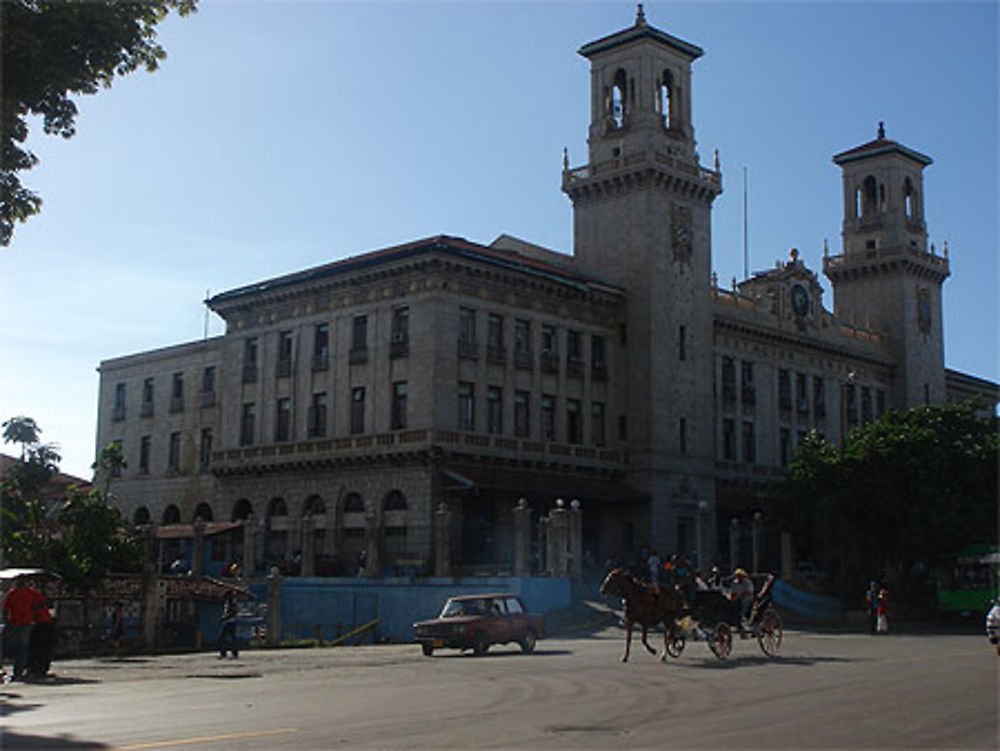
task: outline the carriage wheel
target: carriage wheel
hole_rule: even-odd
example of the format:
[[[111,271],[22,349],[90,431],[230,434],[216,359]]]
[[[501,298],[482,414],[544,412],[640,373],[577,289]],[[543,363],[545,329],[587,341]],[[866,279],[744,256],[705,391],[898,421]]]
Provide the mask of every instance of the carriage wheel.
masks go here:
[[[724,622],[720,622],[715,627],[711,633],[709,641],[709,647],[715,656],[720,659],[726,659],[731,652],[732,644],[732,632],[730,626]]]
[[[773,657],[777,654],[781,644],[783,635],[783,629],[781,617],[775,609],[769,607],[763,613],[758,629],[758,642],[763,653],[768,656]]]
[[[669,637],[666,648],[667,652],[672,658],[679,658],[684,649],[686,642],[685,636],[677,635],[670,639]]]

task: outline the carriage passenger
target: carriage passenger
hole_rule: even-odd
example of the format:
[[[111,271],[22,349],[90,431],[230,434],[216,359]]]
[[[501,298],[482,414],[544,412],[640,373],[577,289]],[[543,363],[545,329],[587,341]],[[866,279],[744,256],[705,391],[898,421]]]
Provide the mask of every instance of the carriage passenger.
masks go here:
[[[729,597],[732,602],[738,603],[742,630],[743,624],[749,617],[754,597],[754,588],[752,580],[748,577],[746,572],[743,568],[738,568],[734,571],[733,580],[730,586]]]

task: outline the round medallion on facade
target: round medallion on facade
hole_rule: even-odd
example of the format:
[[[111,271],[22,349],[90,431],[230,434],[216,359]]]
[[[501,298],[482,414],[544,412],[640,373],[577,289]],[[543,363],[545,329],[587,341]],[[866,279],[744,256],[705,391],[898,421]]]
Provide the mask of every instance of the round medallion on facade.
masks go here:
[[[809,294],[805,287],[801,284],[794,284],[791,289],[791,300],[793,312],[798,316],[803,317],[808,314],[810,305]]]

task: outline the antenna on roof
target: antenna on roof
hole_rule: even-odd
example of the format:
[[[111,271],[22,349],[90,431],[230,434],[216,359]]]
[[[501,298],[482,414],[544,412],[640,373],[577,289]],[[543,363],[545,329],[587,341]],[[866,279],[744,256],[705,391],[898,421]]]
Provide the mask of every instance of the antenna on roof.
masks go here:
[[[748,171],[745,165],[743,171],[744,182],[743,189],[743,273],[744,279],[749,278],[748,265],[748,189],[747,185],[748,181]]]
[[[205,295],[205,309],[204,316],[203,339],[206,342],[208,337],[209,317],[209,307],[208,302],[210,295],[210,289],[207,289]]]

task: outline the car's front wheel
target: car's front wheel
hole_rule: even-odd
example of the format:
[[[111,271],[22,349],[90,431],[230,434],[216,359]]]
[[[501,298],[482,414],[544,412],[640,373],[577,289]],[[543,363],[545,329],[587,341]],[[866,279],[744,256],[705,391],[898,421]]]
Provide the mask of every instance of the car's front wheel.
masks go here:
[[[536,644],[536,635],[534,631],[529,628],[519,642],[522,652],[527,654],[534,651]]]
[[[434,648],[430,643],[424,642],[421,645],[423,655],[429,657],[433,655]]]

